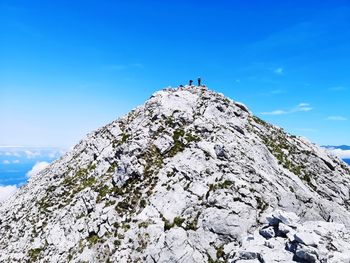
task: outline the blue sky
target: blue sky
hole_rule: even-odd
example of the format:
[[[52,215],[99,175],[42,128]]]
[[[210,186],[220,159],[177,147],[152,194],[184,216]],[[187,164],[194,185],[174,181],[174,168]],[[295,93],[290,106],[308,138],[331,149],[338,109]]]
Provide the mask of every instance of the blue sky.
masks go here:
[[[319,144],[350,144],[350,111],[349,107],[350,91],[350,2],[342,0],[314,1],[193,1],[189,0],[165,1],[34,1],[1,0],[0,5],[0,145],[48,146],[67,147],[73,146],[84,134],[109,122],[142,103],[155,91],[169,85],[185,84],[189,78],[202,77],[207,86],[245,104],[258,116],[284,128],[293,134],[302,135]]]

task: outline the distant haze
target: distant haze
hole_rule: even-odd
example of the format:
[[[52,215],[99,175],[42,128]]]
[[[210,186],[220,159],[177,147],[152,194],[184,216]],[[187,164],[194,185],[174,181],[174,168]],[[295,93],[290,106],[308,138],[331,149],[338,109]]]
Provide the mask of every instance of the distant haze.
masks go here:
[[[27,173],[32,169],[35,164],[44,162],[49,163],[61,156],[65,151],[64,149],[56,148],[46,148],[32,147],[28,148],[20,147],[0,147],[0,185],[14,185],[19,186],[27,181],[28,178]]]

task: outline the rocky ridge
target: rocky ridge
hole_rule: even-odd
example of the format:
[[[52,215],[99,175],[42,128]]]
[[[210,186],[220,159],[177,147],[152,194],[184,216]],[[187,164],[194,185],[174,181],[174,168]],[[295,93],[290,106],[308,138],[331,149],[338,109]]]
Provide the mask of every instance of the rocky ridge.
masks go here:
[[[17,194],[0,206],[0,262],[218,262],[350,262],[350,172],[347,165],[305,139],[287,134],[282,129],[269,124],[256,117],[242,104],[235,102],[216,92],[199,88],[186,87],[179,89],[165,89],[156,93],[142,105],[123,117],[91,133],[69,152],[32,178]]]

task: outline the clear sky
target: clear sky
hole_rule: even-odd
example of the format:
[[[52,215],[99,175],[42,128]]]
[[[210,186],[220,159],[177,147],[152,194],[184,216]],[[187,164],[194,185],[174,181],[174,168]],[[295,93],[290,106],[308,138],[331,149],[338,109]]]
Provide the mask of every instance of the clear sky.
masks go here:
[[[115,119],[143,102],[155,91],[169,85],[186,84],[188,79],[201,76],[207,86],[247,105],[255,115],[284,128],[293,134],[302,135],[319,144],[350,144],[350,2],[345,0],[261,1],[186,0],[166,1],[162,0],[126,1],[32,1],[0,0],[0,145],[48,146],[69,147],[74,145],[84,134]]]

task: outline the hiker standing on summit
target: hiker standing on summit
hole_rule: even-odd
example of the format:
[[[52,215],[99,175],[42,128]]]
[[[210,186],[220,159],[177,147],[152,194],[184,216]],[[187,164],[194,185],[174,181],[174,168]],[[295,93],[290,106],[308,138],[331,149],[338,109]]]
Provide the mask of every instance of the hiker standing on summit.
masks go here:
[[[201,84],[201,77],[198,77],[198,85],[200,88]]]

